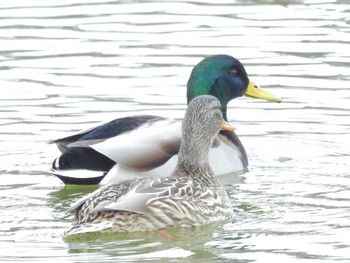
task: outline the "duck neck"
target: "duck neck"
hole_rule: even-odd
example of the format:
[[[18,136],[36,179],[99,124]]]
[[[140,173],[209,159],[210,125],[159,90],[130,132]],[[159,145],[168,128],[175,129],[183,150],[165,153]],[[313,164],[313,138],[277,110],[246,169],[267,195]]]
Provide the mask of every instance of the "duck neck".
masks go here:
[[[227,90],[227,89],[222,88],[219,81],[218,80],[209,92],[208,94],[216,97],[220,100],[222,112],[223,114],[224,120],[227,121],[227,106],[230,101],[236,97],[238,97],[232,94],[230,94]]]
[[[175,169],[173,173],[174,176],[187,176],[196,178],[203,177],[208,178],[213,178],[214,174],[209,164],[209,151],[212,145],[212,142],[196,140],[191,140],[190,143],[186,143],[186,139],[183,138],[178,156],[178,162]]]

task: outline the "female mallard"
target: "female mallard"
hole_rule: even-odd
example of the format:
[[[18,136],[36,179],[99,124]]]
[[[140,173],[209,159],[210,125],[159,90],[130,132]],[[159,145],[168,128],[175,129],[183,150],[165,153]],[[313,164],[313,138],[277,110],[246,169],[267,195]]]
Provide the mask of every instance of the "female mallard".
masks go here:
[[[209,164],[209,152],[215,139],[221,128],[229,128],[224,121],[219,100],[211,95],[203,95],[193,99],[189,104],[182,125],[182,135],[177,164],[170,177],[154,178],[148,177],[131,179],[115,184],[108,184],[79,201],[68,210],[75,213],[75,221],[73,225],[65,234],[70,235],[100,231],[105,232],[127,232],[155,230],[178,226],[185,227],[198,226],[215,222],[232,219],[233,214],[230,199],[223,187],[215,176]]]
[[[142,115],[117,119],[92,129],[83,131],[75,135],[53,141],[63,154],[53,162],[53,173],[66,183],[81,184],[91,184],[98,183],[102,176],[92,173],[91,179],[85,170],[82,178],[77,170],[83,169],[106,172],[110,171],[104,180],[106,182],[128,178],[128,175],[137,176],[159,176],[170,173],[175,166],[180,142],[181,122],[167,119],[157,116]],[[217,97],[221,103],[224,118],[227,122],[227,105],[232,99],[242,96],[264,99],[269,101],[280,102],[279,98],[254,85],[249,79],[243,66],[237,59],[227,55],[214,55],[204,59],[194,67],[187,84],[187,101],[189,102],[196,96],[207,94]],[[215,142],[211,154],[211,165],[215,174],[224,174],[244,170],[248,165],[247,155],[244,148],[236,134],[232,131],[221,131]]]

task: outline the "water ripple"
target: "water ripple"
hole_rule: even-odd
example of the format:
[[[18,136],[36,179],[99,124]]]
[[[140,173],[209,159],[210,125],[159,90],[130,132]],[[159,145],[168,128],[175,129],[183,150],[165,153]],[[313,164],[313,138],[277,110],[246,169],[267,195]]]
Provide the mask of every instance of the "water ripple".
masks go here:
[[[0,229],[1,261],[15,261],[120,262],[145,260],[178,262],[249,261],[314,262],[349,261],[349,235],[350,157],[348,144],[349,124],[349,55],[350,9],[345,1],[229,1],[176,1],[118,1],[88,0],[83,2],[76,0],[52,1],[5,1],[0,3],[0,85],[2,89],[0,115],[1,204]],[[101,122],[131,114],[145,113],[181,118],[186,108],[185,85],[191,69],[204,56],[227,52],[243,62],[250,77],[255,83],[283,97],[283,104],[273,104],[241,97],[229,104],[228,115],[249,154],[250,168],[245,174],[225,178],[224,183],[230,195],[236,219],[223,225],[208,226],[196,229],[174,229],[168,231],[175,238],[168,240],[156,233],[87,236],[76,240],[64,240],[61,235],[73,218],[63,213],[74,200],[96,188],[65,186],[47,172],[58,151],[49,141]]]

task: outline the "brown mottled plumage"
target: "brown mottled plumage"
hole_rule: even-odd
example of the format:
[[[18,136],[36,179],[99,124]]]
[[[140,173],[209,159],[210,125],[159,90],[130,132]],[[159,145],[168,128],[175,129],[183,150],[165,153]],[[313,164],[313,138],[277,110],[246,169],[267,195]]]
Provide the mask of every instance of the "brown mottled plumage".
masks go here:
[[[69,211],[75,211],[76,215],[74,225],[65,233],[69,235],[98,231],[117,232],[125,232],[153,230],[167,228],[175,226],[185,227],[196,226],[229,219],[233,216],[230,200],[224,188],[214,175],[209,165],[208,154],[215,138],[222,127],[223,117],[219,100],[212,96],[204,95],[194,98],[189,105],[182,126],[182,137],[177,166],[171,176],[156,179],[152,178],[142,178],[126,180],[120,183],[107,185],[77,202]]]

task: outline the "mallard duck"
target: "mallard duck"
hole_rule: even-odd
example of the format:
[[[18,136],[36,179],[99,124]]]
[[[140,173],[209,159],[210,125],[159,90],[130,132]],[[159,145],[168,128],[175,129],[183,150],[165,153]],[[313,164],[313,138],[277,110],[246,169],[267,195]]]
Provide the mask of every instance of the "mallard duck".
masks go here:
[[[159,116],[141,115],[117,119],[97,127],[86,130],[74,135],[53,141],[63,154],[54,160],[52,167],[53,173],[66,183],[79,184],[90,184],[99,183],[108,170],[110,172],[101,183],[106,183],[131,177],[150,176],[159,176],[170,173],[175,166],[180,143],[181,121],[163,118]],[[280,98],[263,90],[250,81],[242,64],[235,58],[228,55],[212,55],[199,62],[193,69],[187,84],[187,102],[200,95],[209,94],[218,98],[221,103],[224,118],[227,122],[227,105],[232,99],[242,96],[262,99],[274,102],[281,102]],[[248,165],[247,153],[234,131],[222,131],[217,138],[210,153],[211,165],[215,174],[219,175],[244,170]],[[89,173],[85,170],[100,171],[100,173]],[[78,169],[85,169],[79,174]]]
[[[187,227],[198,226],[215,222],[232,219],[233,214],[230,199],[224,188],[214,174],[209,164],[209,152],[220,129],[226,129],[233,130],[224,121],[219,100],[211,95],[203,95],[195,98],[190,102],[182,123],[182,135],[177,164],[172,174],[168,177],[154,178],[150,177],[130,179],[118,183],[106,185],[80,200],[67,211],[75,213],[75,221],[70,229],[66,231],[66,235],[79,234],[93,232],[127,232],[157,230],[172,227]]]

